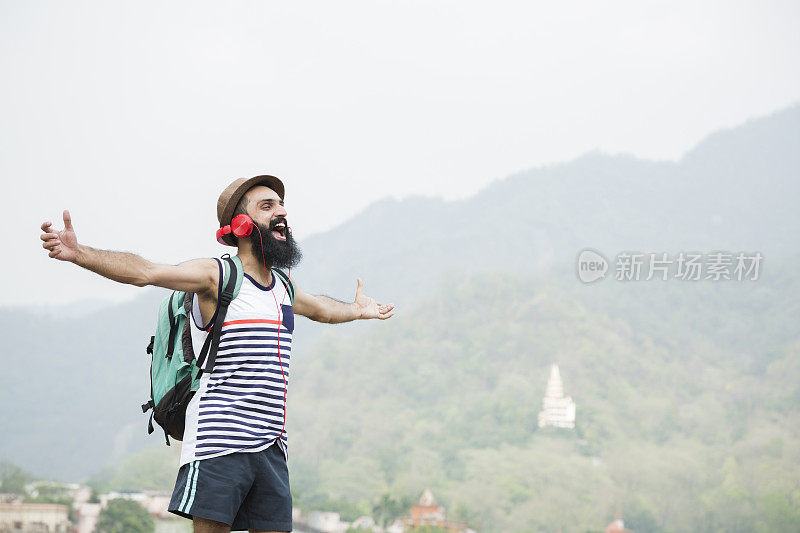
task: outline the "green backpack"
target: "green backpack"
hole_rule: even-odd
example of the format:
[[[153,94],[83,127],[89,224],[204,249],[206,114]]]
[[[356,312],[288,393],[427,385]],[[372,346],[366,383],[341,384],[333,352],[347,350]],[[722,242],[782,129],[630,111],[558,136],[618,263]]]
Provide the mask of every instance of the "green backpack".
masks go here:
[[[192,345],[190,316],[193,294],[182,291],[174,291],[160,303],[155,336],[151,337],[146,353],[152,355],[150,374],[151,380],[151,398],[141,406],[143,414],[152,409],[148,425],[148,434],[154,433],[153,419],[163,428],[167,445],[171,444],[168,437],[182,441],[185,425],[185,415],[188,404],[200,386],[200,378],[204,372],[211,372],[214,367],[222,327],[230,302],[238,296],[243,276],[242,264],[238,256],[231,257],[226,253],[223,258],[223,290],[219,299],[217,314],[211,331],[197,357]],[[293,304],[294,298],[294,287],[292,282],[282,270],[273,267],[272,272],[282,281]]]

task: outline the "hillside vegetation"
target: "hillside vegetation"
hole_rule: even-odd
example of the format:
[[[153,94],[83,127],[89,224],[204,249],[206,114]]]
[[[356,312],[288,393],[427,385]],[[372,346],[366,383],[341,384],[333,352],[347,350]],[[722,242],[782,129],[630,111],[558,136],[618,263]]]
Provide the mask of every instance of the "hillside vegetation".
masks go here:
[[[332,231],[303,240],[304,263],[292,273],[302,290],[352,300],[357,276],[365,280],[367,294],[398,305],[393,319],[331,326],[298,319],[294,333],[287,424],[292,485],[297,506],[340,511],[346,520],[381,509],[382,520],[430,488],[454,519],[465,520],[483,531],[595,531],[607,525],[620,503],[627,528],[637,532],[728,531],[798,531],[800,520],[800,283],[797,279],[800,181],[800,105],[710,136],[678,162],[653,162],[625,155],[588,154],[571,162],[528,170],[495,182],[471,198],[454,202],[418,197],[380,200]],[[168,291],[149,288],[134,302],[102,308],[86,304],[44,312],[38,308],[1,308],[5,368],[0,373],[0,457],[37,477],[90,481],[99,489],[169,488],[177,470],[175,450],[164,447],[161,434],[145,435],[146,419],[138,407],[149,396],[147,342],[154,329],[158,302]],[[583,286],[575,276],[575,256],[586,246],[612,257],[622,251],[763,253],[762,275],[757,281],[605,281]],[[575,430],[537,429],[537,416],[552,362],[559,364],[566,391],[578,405]]]
[[[453,517],[472,521],[483,531],[552,531],[559,524],[569,531],[584,531],[609,523],[619,501],[628,527],[636,531],[788,531],[788,524],[800,523],[800,424],[800,285],[791,275],[800,265],[799,259],[771,265],[759,281],[717,283],[643,282],[626,284],[609,280],[598,286],[584,286],[574,279],[513,276],[501,273],[451,279],[424,302],[398,316],[393,328],[377,323],[358,339],[327,335],[312,356],[295,361],[288,424],[293,487],[301,501],[330,498],[361,502],[364,509],[378,494],[416,495],[427,486],[445,503]],[[578,404],[576,430],[537,429],[537,418],[552,362],[559,363],[567,394]]]

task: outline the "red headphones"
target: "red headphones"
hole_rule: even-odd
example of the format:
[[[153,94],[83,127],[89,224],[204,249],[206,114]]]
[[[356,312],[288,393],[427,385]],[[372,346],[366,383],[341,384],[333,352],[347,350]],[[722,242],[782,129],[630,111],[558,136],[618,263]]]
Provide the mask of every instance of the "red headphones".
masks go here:
[[[239,214],[233,218],[230,225],[223,226],[216,231],[216,237],[218,242],[223,245],[232,246],[222,239],[223,236],[231,233],[238,238],[249,236],[252,232],[254,224],[251,218],[246,214]]]

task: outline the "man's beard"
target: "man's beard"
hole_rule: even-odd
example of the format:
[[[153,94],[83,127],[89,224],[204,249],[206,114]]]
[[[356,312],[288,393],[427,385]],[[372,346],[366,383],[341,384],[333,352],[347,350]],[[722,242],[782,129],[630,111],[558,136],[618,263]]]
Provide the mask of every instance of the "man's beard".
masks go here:
[[[283,268],[291,268],[299,264],[302,258],[302,253],[293,237],[289,231],[287,225],[285,232],[286,241],[281,241],[275,238],[272,233],[272,228],[254,222],[255,226],[249,237],[251,244],[253,253],[256,257],[259,263],[265,266],[265,262],[272,267]],[[284,220],[274,221],[276,223]]]

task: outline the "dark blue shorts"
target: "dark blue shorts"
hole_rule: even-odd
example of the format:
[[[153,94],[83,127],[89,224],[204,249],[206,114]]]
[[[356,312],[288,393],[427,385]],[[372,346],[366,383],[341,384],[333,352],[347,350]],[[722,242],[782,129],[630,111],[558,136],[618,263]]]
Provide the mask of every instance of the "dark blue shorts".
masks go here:
[[[180,468],[168,511],[186,518],[198,517],[225,523],[231,526],[231,530],[245,530],[249,528],[264,530],[292,531],[292,499],[290,491],[288,471],[284,453],[276,442],[260,452],[237,452],[213,458],[194,461],[184,465]]]

